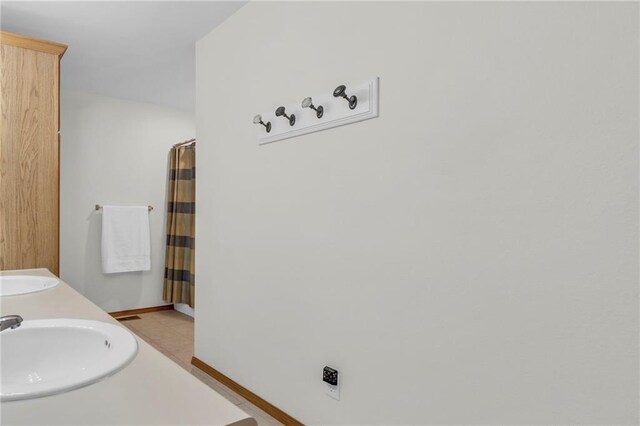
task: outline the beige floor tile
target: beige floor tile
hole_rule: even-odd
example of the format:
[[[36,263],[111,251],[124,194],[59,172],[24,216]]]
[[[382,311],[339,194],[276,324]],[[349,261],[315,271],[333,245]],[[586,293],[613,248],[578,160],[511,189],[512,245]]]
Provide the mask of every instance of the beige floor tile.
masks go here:
[[[139,315],[139,319],[131,320],[130,321],[130,322],[140,324],[148,324],[163,325],[166,323],[163,321],[161,321],[157,318],[148,314],[146,315]]]
[[[182,351],[174,352],[173,351],[173,355],[178,359],[184,363],[188,365],[190,365],[192,357],[193,357],[193,348]]]
[[[155,344],[154,347],[160,352],[169,357],[175,358],[175,356],[173,352],[160,345]]]
[[[178,323],[167,325],[171,330],[182,335],[189,337],[189,336],[193,337],[194,331],[194,324],[192,323],[181,322],[179,323]]]
[[[145,334],[153,339],[157,340],[161,344],[170,344],[177,339],[181,339],[181,346],[183,346],[187,340],[179,334],[168,328],[164,327],[160,328],[153,328],[149,329],[145,328],[138,329]],[[171,345],[172,348],[176,345]]]
[[[182,337],[178,335],[174,335],[167,338],[162,338],[159,342],[161,346],[172,352],[177,353],[182,353],[186,351],[193,351],[193,340]]]
[[[185,331],[177,331],[175,332],[183,338],[187,339],[192,342],[193,342],[195,337],[193,331],[189,332],[190,331],[183,332]]]
[[[123,322],[127,327],[145,332],[149,332],[164,329],[167,327],[165,325],[156,321],[145,319],[141,319],[139,320],[132,320]]]

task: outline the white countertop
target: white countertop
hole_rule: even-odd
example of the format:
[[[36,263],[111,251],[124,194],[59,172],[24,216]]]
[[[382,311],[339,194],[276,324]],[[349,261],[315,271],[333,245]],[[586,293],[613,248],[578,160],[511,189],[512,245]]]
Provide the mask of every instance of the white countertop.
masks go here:
[[[97,383],[65,393],[36,399],[0,403],[0,425],[199,425],[219,425],[256,426],[256,421],[243,411],[136,336],[139,348],[136,358],[120,372]],[[26,320],[53,318],[72,318],[98,320],[115,324],[120,324],[109,315],[62,281],[56,287],[42,292],[16,296],[0,297],[0,315],[18,314]],[[30,275],[53,276],[47,269],[34,269],[17,271],[3,271],[0,275]]]

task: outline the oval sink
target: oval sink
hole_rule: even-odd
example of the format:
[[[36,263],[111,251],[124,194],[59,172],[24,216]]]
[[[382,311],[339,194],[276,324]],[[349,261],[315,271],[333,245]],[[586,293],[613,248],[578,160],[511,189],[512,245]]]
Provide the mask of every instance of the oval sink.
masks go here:
[[[58,279],[52,277],[20,275],[4,275],[0,277],[0,296],[12,296],[37,292],[49,289],[54,287],[60,283]]]
[[[71,319],[25,320],[20,327],[3,331],[0,335],[1,368],[0,373],[0,401],[8,401],[35,398],[70,391],[96,382],[116,373],[130,363],[137,354],[137,341],[131,333],[122,327],[98,321]]]

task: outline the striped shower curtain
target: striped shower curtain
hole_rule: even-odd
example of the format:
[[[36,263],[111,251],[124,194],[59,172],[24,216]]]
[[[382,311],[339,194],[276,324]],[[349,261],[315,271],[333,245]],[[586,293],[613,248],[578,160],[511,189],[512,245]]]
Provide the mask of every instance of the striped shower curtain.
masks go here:
[[[195,250],[195,143],[185,146],[173,146],[170,155],[169,183],[167,216],[167,227],[165,273],[163,295],[164,300],[171,303],[185,303],[194,308],[194,291],[195,279],[194,274]]]

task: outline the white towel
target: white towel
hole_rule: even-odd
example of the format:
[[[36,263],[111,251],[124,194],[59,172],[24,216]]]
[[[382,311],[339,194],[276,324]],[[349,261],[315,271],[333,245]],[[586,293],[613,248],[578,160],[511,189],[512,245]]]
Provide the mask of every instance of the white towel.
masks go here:
[[[104,273],[113,273],[135,271],[150,271],[150,238],[149,215],[147,206],[135,206],[131,207],[119,206],[103,206],[102,229],[102,265]]]

